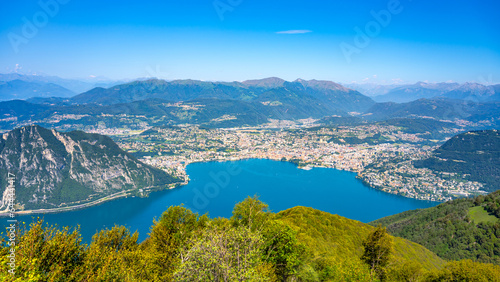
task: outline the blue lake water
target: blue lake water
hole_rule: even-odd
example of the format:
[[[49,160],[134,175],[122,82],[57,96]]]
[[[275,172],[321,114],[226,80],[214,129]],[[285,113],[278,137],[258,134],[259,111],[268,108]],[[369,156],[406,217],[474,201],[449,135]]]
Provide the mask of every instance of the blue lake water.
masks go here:
[[[43,218],[47,223],[62,226],[79,226],[84,242],[89,242],[95,232],[104,228],[112,228],[115,224],[127,226],[133,231],[138,231],[140,242],[147,237],[154,218],[158,218],[171,205],[183,205],[200,214],[207,213],[212,217],[230,217],[235,204],[243,200],[248,196],[258,195],[262,201],[267,203],[272,211],[276,212],[296,206],[306,206],[364,222],[369,222],[376,219],[408,210],[434,206],[439,203],[411,199],[389,194],[370,188],[357,179],[355,173],[326,168],[314,168],[310,170],[298,169],[294,164],[270,160],[252,159],[232,162],[212,162],[191,164],[186,168],[191,180],[188,185],[173,189],[151,193],[148,198],[131,197],[119,199],[88,208],[64,213],[35,215]],[[33,216],[17,216],[17,220],[23,222],[31,222]],[[4,226],[7,218],[0,218]]]

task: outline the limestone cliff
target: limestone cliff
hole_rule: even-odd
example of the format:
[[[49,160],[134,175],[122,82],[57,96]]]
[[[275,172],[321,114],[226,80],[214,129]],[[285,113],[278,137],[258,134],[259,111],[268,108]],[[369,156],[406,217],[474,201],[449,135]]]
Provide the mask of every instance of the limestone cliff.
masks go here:
[[[23,205],[25,209],[44,208],[54,208],[63,205],[71,205],[88,201],[126,190],[157,186],[162,187],[177,180],[164,172],[142,163],[121,149],[108,137],[97,134],[89,134],[79,131],[65,133],[46,129],[39,126],[26,126],[4,134],[0,139],[0,191],[4,192],[7,185],[7,172],[16,175],[16,203]],[[4,195],[1,206],[7,200]]]

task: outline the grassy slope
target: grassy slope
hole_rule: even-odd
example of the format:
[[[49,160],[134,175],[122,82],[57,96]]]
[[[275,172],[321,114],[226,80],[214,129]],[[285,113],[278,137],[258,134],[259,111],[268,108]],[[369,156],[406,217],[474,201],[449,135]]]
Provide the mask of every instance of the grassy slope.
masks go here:
[[[299,240],[307,246],[313,253],[314,257],[327,257],[335,261],[344,261],[346,258],[359,260],[363,251],[362,243],[375,228],[361,222],[349,219],[310,208],[302,207],[295,207],[278,213],[277,217],[289,225],[299,233]],[[444,265],[445,261],[424,247],[420,245],[401,238],[394,237],[395,249],[395,259],[399,261],[410,260],[421,263],[424,268],[428,270],[440,268]]]
[[[474,221],[474,223],[478,224],[482,222],[486,222],[495,223],[499,221],[499,219],[498,218],[494,216],[489,214],[482,206],[477,206],[469,209],[469,214],[470,218]]]

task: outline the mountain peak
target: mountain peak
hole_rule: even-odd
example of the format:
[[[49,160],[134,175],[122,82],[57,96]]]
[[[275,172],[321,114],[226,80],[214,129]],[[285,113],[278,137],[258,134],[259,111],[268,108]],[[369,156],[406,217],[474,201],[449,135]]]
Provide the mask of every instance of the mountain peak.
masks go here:
[[[416,82],[414,85],[419,86],[427,86],[429,83],[421,81]]]
[[[318,80],[314,79],[310,80],[304,80],[299,78],[293,82],[299,83],[306,87],[316,88],[320,89],[337,90],[343,91],[346,92],[350,91],[350,89],[332,81],[322,80]]]
[[[284,82],[286,81],[282,79],[277,77],[270,77],[268,78],[251,80],[247,80],[242,82],[242,84],[249,86],[260,87],[265,87],[274,88],[283,86]]]

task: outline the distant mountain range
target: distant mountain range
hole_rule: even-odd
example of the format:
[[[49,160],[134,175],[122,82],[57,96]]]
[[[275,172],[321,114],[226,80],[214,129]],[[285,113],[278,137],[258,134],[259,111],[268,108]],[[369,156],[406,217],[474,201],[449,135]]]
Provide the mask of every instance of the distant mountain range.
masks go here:
[[[3,101],[17,99],[26,99],[34,97],[70,97],[75,95],[75,92],[69,90],[56,84],[50,83],[46,83],[30,82],[19,80],[11,80],[13,81],[1,82],[0,80],[0,101]]]
[[[394,84],[384,85],[373,83],[343,83],[342,85],[348,88],[353,89],[365,95],[373,98],[373,97],[382,95],[386,94],[391,90],[398,87],[403,86],[400,84]]]
[[[16,80],[27,82],[36,83],[40,85],[51,84],[55,84],[59,86],[67,89],[74,93],[70,96],[80,93],[84,92],[96,87],[110,87],[117,84],[124,83],[124,80],[119,81],[102,78],[74,79],[66,79],[55,76],[37,75],[32,75],[16,73],[9,73],[7,74],[0,74],[0,82],[8,82]],[[53,96],[47,96],[50,97],[68,97],[55,95]],[[19,88],[14,91],[22,91]],[[41,97],[39,96],[29,96],[32,97]]]
[[[132,189],[136,194],[140,188],[163,187],[177,180],[164,172],[142,163],[129,154],[120,149],[110,138],[102,135],[85,133],[81,131],[75,131],[63,133],[37,126],[26,126],[3,134],[0,139],[0,175],[1,191],[3,196],[1,206],[4,207],[7,174],[12,172],[16,177],[16,202],[20,203],[25,209],[56,208],[84,203],[101,198],[105,196]]]
[[[436,84],[418,83],[410,87],[402,86],[386,90],[392,93],[403,91],[425,97],[439,95],[431,99],[425,98],[405,103],[396,103],[392,102],[376,103],[370,98],[356,91],[330,81],[308,80],[297,79],[291,82],[275,77],[239,82],[211,82],[192,80],[180,80],[170,81],[151,79],[131,82],[106,88],[98,87],[69,98],[70,91],[51,83],[29,82],[24,80],[48,80],[44,77],[10,74],[3,77],[26,79],[7,81],[5,85],[18,85],[25,93],[15,98],[28,98],[33,93],[43,93],[42,97],[35,97],[19,101],[0,102],[0,129],[6,130],[25,125],[35,123],[49,127],[67,125],[78,122],[81,126],[94,125],[100,122],[113,127],[125,125],[118,115],[125,114],[138,118],[152,126],[189,123],[213,127],[253,126],[265,123],[272,119],[283,120],[293,120],[309,118],[322,119],[321,123],[334,124],[338,122],[337,117],[354,117],[362,122],[380,121],[397,118],[431,118],[441,120],[455,120],[459,119],[484,124],[484,128],[494,128],[500,124],[500,102],[482,100],[495,100],[497,87],[472,84],[459,85],[446,83]],[[432,95],[422,94],[423,88],[432,91]],[[78,120],[60,115],[79,115]],[[469,99],[472,95],[481,96],[481,100]],[[48,97],[52,93],[58,93],[59,97]],[[16,87],[10,87],[11,95]],[[116,115],[111,118],[108,114]],[[353,123],[345,120],[341,122]]]
[[[400,85],[355,84],[347,84],[344,86],[357,90],[362,93],[371,97],[377,102],[391,102],[404,103],[414,101],[420,99],[447,98],[453,99],[468,100],[478,102],[500,101],[500,84],[487,86],[476,83],[466,83],[462,84],[454,83],[434,83],[418,82],[414,84]]]
[[[210,97],[249,100],[254,99],[267,89],[290,88],[292,83],[301,84],[307,93],[312,89],[322,89],[322,91],[357,92],[372,98],[377,102],[391,102],[404,103],[420,99],[445,98],[469,100],[477,102],[500,101],[500,85],[484,85],[476,83],[434,83],[418,82],[414,84],[403,84],[381,85],[373,83],[350,83],[341,85],[330,81],[306,80],[298,79],[292,82],[288,82],[280,78],[275,77],[237,82],[208,82],[192,80],[182,80],[166,81],[154,79],[141,78],[129,83],[125,80],[113,80],[96,77],[91,77],[84,79],[65,79],[54,76],[36,75],[30,75],[15,73],[0,74],[0,82],[22,81],[37,84],[26,87],[16,84],[1,91],[0,100],[19,99],[25,99],[35,97],[59,97],[66,98],[78,93],[86,94],[75,98],[74,103],[89,103],[89,101],[102,104],[111,104],[129,102],[151,98],[160,98],[175,101],[180,100],[184,101],[193,99]],[[73,93],[55,91],[54,85],[67,89]],[[94,99],[105,92],[107,97]],[[129,92],[119,95],[112,92],[122,91]],[[148,97],[140,98],[140,94],[146,94]]]
[[[204,98],[214,98],[228,100],[236,100],[250,102],[258,102],[268,107],[276,107],[292,112],[291,116],[302,117],[317,117],[332,114],[340,114],[354,111],[362,112],[374,104],[374,101],[356,91],[344,87],[333,82],[312,80],[308,81],[300,80],[289,82],[276,78],[238,82],[207,82],[191,80],[183,80],[167,81],[154,79],[145,81],[137,81],[108,88],[96,88],[71,98],[70,102],[79,104],[92,103],[107,105],[153,99],[162,99],[175,102]]]

